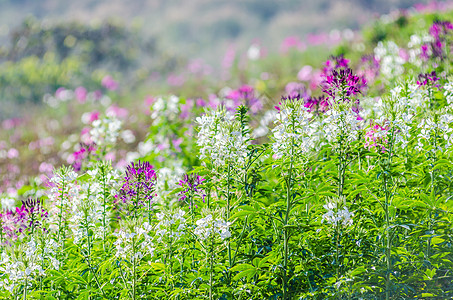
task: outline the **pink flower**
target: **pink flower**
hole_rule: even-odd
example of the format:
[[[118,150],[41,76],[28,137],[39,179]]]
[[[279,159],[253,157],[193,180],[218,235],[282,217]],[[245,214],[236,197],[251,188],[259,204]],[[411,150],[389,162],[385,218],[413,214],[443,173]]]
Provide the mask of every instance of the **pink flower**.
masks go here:
[[[296,49],[299,51],[303,51],[307,48],[306,47],[305,43],[302,42],[298,36],[289,36],[285,38],[280,47],[280,52],[285,54],[286,53],[291,49]]]
[[[107,108],[106,113],[108,115],[112,115],[120,119],[126,119],[129,113],[127,109],[126,108],[122,108],[118,106],[115,104],[114,104]]]
[[[87,95],[87,91],[86,88],[82,87],[77,87],[74,92],[75,92],[75,96],[79,103],[83,104],[86,100]]]
[[[12,148],[8,150],[7,156],[10,160],[11,159],[19,157],[19,153],[17,149],[13,148]]]
[[[303,81],[309,81],[311,80],[313,75],[312,76],[313,67],[307,65],[303,67],[302,67],[300,71],[299,71],[297,76],[298,80]]]
[[[111,91],[113,91],[117,90],[119,86],[117,81],[115,81],[109,74],[102,79],[102,83],[101,81],[102,86]]]
[[[365,138],[365,142],[364,147],[370,150],[374,149],[383,153],[386,151],[385,145],[388,141],[387,138],[388,132],[388,128],[380,125],[378,124],[371,124],[369,129],[366,133]]]

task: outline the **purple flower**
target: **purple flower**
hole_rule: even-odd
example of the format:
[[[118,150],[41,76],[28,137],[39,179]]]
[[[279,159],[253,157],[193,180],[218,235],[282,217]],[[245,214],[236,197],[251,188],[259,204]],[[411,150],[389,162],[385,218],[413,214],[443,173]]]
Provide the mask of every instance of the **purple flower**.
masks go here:
[[[132,162],[127,168],[125,177],[119,195],[115,196],[115,198],[119,199],[121,204],[127,207],[126,208],[127,212],[133,211],[135,217],[138,209],[146,204],[150,205],[154,196],[155,196],[154,192],[157,176],[153,166],[148,162],[142,162],[138,161],[137,163]]]
[[[244,85],[239,88],[240,89],[234,90],[233,90],[225,97],[228,99],[233,100],[234,104],[234,112],[240,104],[243,104],[248,107],[249,107],[251,112],[255,114],[260,110],[261,110],[263,106],[259,98],[255,96],[255,92],[252,86]]]
[[[421,52],[420,56],[424,61],[431,57],[434,58],[438,58],[441,60],[445,59],[444,48],[449,45],[447,36],[450,34],[453,29],[453,24],[447,21],[437,21],[432,24],[429,30],[430,35],[433,37],[433,41],[427,44],[423,44],[421,47]]]
[[[117,90],[119,86],[117,81],[115,81],[109,74],[102,79],[102,83],[101,81],[102,86],[111,91],[113,91]]]
[[[74,161],[72,165],[75,171],[80,171],[82,167],[82,164],[84,160],[89,160],[90,155],[92,155],[96,150],[96,144],[94,143],[90,143],[88,144],[84,143],[80,143],[80,150],[76,151],[73,153]]]
[[[361,92],[361,91],[366,85],[366,81],[365,79],[353,74],[352,70],[349,68],[345,68],[347,69],[333,70],[326,77],[322,85],[322,91],[332,98],[336,100],[349,101],[351,97]]]
[[[439,80],[435,71],[434,71],[430,73],[420,74],[418,75],[419,80],[417,80],[417,85],[420,86],[430,86],[440,88],[440,85],[435,83]]]
[[[206,197],[205,191],[201,188],[200,187],[205,179],[201,177],[197,174],[185,174],[182,180],[179,181],[178,185],[179,185],[184,188],[183,189],[178,195],[179,196],[179,200],[182,201],[186,200],[186,198],[194,195],[197,194],[202,197],[204,203],[205,195]]]
[[[33,233],[34,229],[42,225],[41,221],[47,218],[48,214],[47,210],[42,207],[41,199],[34,199],[30,198],[22,202],[22,205],[20,209],[16,208],[18,212],[17,216],[24,217],[25,219],[25,225],[27,229]]]

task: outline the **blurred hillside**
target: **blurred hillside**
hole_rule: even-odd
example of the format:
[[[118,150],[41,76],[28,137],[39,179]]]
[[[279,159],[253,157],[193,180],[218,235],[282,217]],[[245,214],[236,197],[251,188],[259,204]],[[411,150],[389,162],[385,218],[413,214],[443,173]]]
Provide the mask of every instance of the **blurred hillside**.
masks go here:
[[[404,9],[427,1],[419,0],[321,0],[317,1],[305,0],[231,0],[227,1],[211,0],[137,0],[133,1],[113,0],[109,1],[89,0],[70,1],[66,0],[0,0],[0,40],[6,42],[6,36],[28,16],[33,16],[39,20],[54,21],[81,21],[85,24],[96,24],[107,19],[114,19],[129,26],[142,29],[142,33],[149,37],[151,36],[159,40],[166,52],[170,54],[183,54],[190,57],[202,57],[211,63],[225,53],[225,47],[234,42],[239,48],[255,39],[271,51],[277,50],[281,42],[286,36],[295,35],[303,37],[310,32],[329,32],[334,29],[357,28],[375,16],[391,12],[396,9]]]

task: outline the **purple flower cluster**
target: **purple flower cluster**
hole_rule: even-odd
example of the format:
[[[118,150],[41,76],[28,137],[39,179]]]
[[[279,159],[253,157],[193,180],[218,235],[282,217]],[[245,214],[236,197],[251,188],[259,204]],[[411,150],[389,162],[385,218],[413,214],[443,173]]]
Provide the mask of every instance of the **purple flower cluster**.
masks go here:
[[[423,60],[427,60],[431,57],[434,58],[438,58],[441,60],[445,59],[444,50],[447,47],[451,47],[446,39],[453,29],[453,24],[448,21],[435,21],[429,30],[430,35],[433,37],[433,41],[429,43],[426,43],[421,46],[421,53],[420,55]]]
[[[439,80],[435,71],[430,72],[432,73],[419,74],[417,82],[418,87],[419,86],[430,86],[440,88],[440,85],[435,83]]]
[[[0,218],[2,234],[4,238],[11,239],[16,239],[22,234],[26,232],[34,232],[36,228],[41,228],[43,224],[42,221],[48,218],[48,211],[42,207],[41,199],[30,199],[23,201],[21,207],[17,207],[13,210],[10,210],[0,214]],[[42,228],[42,230],[46,230],[46,228]]]
[[[206,180],[197,174],[185,174],[182,180],[179,181],[178,185],[184,188],[178,195],[179,197],[179,201],[184,201],[190,196],[194,196],[192,195],[197,194],[201,196],[204,203],[204,199],[206,195],[204,189],[200,188],[200,187],[203,183]]]
[[[155,171],[150,163],[138,161],[137,163],[132,162],[126,169],[126,174],[119,195],[115,196],[118,199],[130,209],[131,207],[135,210],[142,206],[144,206],[148,203],[152,202],[153,197],[155,196],[154,192],[157,176]]]
[[[253,114],[257,113],[262,109],[263,105],[259,98],[257,97],[256,96],[253,87],[246,85],[242,85],[239,89],[236,90],[232,90],[226,97],[228,99],[233,100],[237,105],[235,106],[238,106],[242,104],[248,107]]]
[[[96,144],[94,143],[87,144],[85,143],[80,143],[80,150],[73,153],[74,159],[74,161],[72,165],[75,171],[80,171],[82,167],[82,164],[84,160],[89,158],[91,154],[93,154],[96,150]]]
[[[304,106],[309,109],[310,112],[314,112],[323,113],[327,111],[329,106],[329,104],[328,100],[326,96],[322,95],[323,96],[315,97],[306,97],[304,101]]]
[[[353,74],[352,70],[349,68],[344,69],[334,70],[328,75],[327,75],[322,85],[322,91],[332,98],[336,100],[349,101],[351,97],[361,92],[361,91],[366,84],[366,80],[365,79]],[[341,99],[337,99],[338,96]]]

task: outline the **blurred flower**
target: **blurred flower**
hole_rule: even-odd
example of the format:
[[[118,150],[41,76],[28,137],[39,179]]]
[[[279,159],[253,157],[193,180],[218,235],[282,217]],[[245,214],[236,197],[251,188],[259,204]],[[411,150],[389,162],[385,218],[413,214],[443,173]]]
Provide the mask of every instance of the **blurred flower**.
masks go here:
[[[294,49],[298,50],[299,51],[303,51],[306,49],[306,45],[302,42],[298,36],[287,36],[283,41],[280,47],[280,52],[284,54],[286,54],[289,50]]]
[[[385,146],[387,142],[388,128],[389,127],[385,127],[378,124],[371,124],[369,129],[366,131],[365,138],[365,148],[370,149],[368,150],[375,149],[379,152],[380,152],[384,153],[386,149]]]
[[[310,81],[312,77],[312,75],[313,67],[308,65],[307,65],[303,67],[302,67],[298,73],[297,76],[298,80],[303,81]]]
[[[79,103],[84,103],[86,101],[87,97],[87,89],[81,86],[79,87],[78,87],[74,90],[75,96]]]
[[[111,91],[113,91],[117,90],[119,86],[117,81],[116,81],[111,77],[113,76],[107,75],[102,79],[101,83],[103,87]]]

